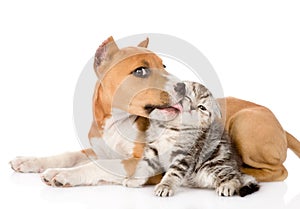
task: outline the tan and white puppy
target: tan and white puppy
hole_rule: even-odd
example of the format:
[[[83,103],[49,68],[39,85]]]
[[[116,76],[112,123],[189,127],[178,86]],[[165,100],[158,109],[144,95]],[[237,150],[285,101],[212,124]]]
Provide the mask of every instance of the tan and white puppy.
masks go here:
[[[12,168],[18,172],[43,172],[41,175],[43,181],[49,185],[58,186],[96,185],[104,181],[121,184],[124,177],[129,176],[133,173],[136,165],[143,152],[145,133],[149,123],[147,118],[150,112],[156,108],[171,108],[174,112],[174,118],[178,112],[177,103],[181,99],[174,89],[178,81],[176,78],[165,71],[162,61],[156,54],[146,49],[148,43],[148,39],[142,42],[136,47],[127,47],[120,50],[111,36],[99,47],[95,54],[94,67],[96,74],[99,79],[95,88],[93,100],[93,109],[94,119],[89,133],[89,137],[92,148],[78,152],[66,153],[60,155],[40,158],[30,157],[21,157],[14,159],[11,163]],[[153,178],[154,183],[159,182],[159,179]]]

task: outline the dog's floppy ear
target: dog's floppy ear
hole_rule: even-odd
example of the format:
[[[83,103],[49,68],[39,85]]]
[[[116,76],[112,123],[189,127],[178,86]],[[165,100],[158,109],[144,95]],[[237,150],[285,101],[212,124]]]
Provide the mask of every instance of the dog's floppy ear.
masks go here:
[[[94,61],[94,70],[99,78],[100,70],[101,72],[100,65],[101,67],[105,65],[106,61],[110,60],[112,57],[119,49],[114,40],[112,36],[111,36],[101,44],[97,50],[95,54]]]
[[[138,47],[142,47],[147,48],[148,46],[149,40],[148,36],[145,40],[138,44]]]
[[[103,126],[107,115],[105,115],[104,109],[105,107],[102,101],[102,90],[103,92],[102,86],[100,81],[99,80],[96,84],[94,93],[93,98],[93,105],[92,103],[93,110],[93,121],[92,125],[90,129],[89,136],[90,140],[93,137],[101,137],[103,133]]]

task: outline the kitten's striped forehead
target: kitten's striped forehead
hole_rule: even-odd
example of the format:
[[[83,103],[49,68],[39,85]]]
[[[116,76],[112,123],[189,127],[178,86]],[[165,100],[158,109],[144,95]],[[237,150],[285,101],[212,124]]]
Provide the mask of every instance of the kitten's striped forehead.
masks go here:
[[[212,96],[210,91],[203,85],[195,82],[190,82],[192,83],[188,83],[187,88],[188,89],[192,90],[190,93],[188,90],[188,94],[189,92],[193,98],[195,98],[196,101],[201,101],[199,100],[208,99],[206,98],[210,99],[211,95]],[[190,85],[192,86],[189,86]]]
[[[199,83],[193,82],[185,82],[186,88],[186,97],[190,99],[187,100],[189,101],[190,109],[196,109],[200,107],[200,106],[204,106],[206,112],[208,112],[210,118],[212,115],[212,119],[216,118],[214,117],[221,118],[222,116],[219,106],[217,102],[214,98],[211,92],[203,85]]]

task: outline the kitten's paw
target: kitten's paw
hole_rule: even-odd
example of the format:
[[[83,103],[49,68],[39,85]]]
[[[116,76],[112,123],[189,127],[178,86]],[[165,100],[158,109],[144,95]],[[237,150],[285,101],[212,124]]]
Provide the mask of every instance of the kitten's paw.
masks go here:
[[[147,179],[137,178],[127,178],[123,180],[122,185],[128,187],[141,187],[146,183]]]
[[[12,169],[17,172],[28,173],[38,173],[43,172],[44,169],[43,168],[39,159],[40,158],[32,157],[16,157],[16,158],[9,162],[11,166]]]
[[[73,186],[80,185],[80,176],[75,173],[68,171],[70,170],[64,169],[48,169],[40,175],[43,182],[50,186],[59,187],[69,187]]]
[[[220,196],[226,196],[224,197],[232,196],[237,192],[237,188],[239,188],[239,184],[240,185],[238,181],[235,181],[234,180],[227,182],[223,183],[218,187],[216,189],[217,194]]]
[[[163,197],[168,197],[173,195],[174,193],[174,192],[171,186],[166,184],[158,184],[155,188],[154,193],[156,196]]]

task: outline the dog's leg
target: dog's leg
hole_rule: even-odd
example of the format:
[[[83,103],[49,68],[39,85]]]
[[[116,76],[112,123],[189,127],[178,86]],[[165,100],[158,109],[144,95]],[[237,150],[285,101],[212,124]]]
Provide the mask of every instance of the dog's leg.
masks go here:
[[[249,175],[253,176],[258,180],[256,181],[262,182],[281,181],[282,181],[287,178],[288,174],[287,170],[286,169],[283,165],[279,166],[273,166],[275,167],[271,169],[267,168],[260,168],[246,167],[241,167],[241,171],[244,173],[246,173]]]
[[[41,179],[48,185],[59,187],[68,187],[86,185],[98,185],[102,183],[108,183],[121,184],[125,178],[127,174],[123,164],[122,160],[114,159],[109,160],[99,160],[90,162],[76,167],[68,168],[50,168],[44,171],[41,175]]]
[[[256,107],[258,108],[245,109],[238,112],[229,120],[227,127],[228,132],[237,148],[240,155],[241,155],[243,162],[242,172],[255,177],[259,181],[279,181],[284,180],[287,176],[287,172],[283,165],[287,155],[287,146],[286,133],[272,112],[264,107]]]
[[[29,173],[27,172],[39,173],[49,168],[67,168],[80,165],[80,164],[85,163],[89,161],[89,158],[95,159],[97,157],[96,156],[92,149],[88,149],[84,150],[75,152],[69,152],[58,155],[46,157],[17,157],[11,161],[10,162],[12,169],[18,172]]]

